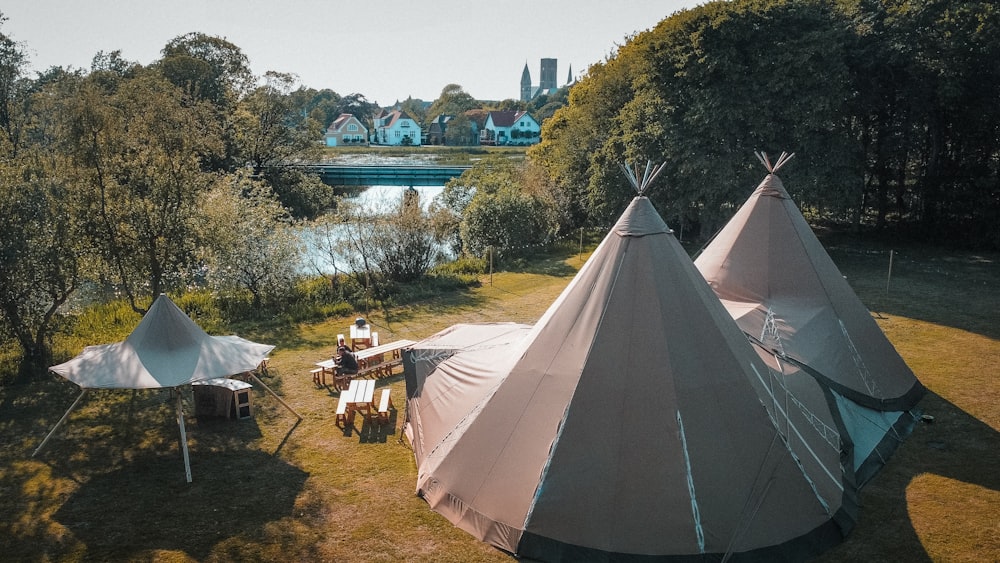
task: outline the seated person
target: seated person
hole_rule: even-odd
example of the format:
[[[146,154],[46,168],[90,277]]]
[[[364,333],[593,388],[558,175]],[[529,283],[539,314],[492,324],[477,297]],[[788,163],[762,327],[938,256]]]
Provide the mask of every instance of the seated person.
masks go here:
[[[344,339],[340,337],[334,360],[338,375],[349,375],[358,373],[359,367],[356,357],[349,347],[345,343]]]

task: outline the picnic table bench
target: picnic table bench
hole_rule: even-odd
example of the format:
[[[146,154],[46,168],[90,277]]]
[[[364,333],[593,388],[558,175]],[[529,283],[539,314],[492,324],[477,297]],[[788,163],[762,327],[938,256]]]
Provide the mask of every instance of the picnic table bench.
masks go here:
[[[346,427],[356,411],[364,411],[366,418],[371,419],[374,412],[374,396],[375,380],[353,380],[346,390],[342,392],[337,404],[335,424],[340,427]]]
[[[350,383],[352,379],[373,376],[377,378],[390,376],[394,367],[402,363],[401,351],[416,342],[411,340],[402,339],[396,341],[360,350],[354,353],[360,367],[356,374],[339,374],[335,363],[332,358],[315,363],[317,367],[309,370],[313,381],[316,385],[326,386],[326,377],[328,373],[332,375],[335,386],[341,390]]]

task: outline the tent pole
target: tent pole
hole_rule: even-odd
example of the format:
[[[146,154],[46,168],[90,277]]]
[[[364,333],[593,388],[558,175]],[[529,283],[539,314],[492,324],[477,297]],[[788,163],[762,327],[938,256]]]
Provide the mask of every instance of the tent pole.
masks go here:
[[[80,395],[79,395],[62,417],[50,431],[32,454],[33,458],[42,450],[49,440],[64,424],[67,420],[70,414],[76,409],[83,398],[87,393],[89,389],[83,388]]]
[[[283,400],[266,385],[257,377],[254,373],[250,372],[250,376],[255,382],[261,386],[276,399],[287,409],[299,419],[297,420],[302,420],[302,417],[295,411]]]
[[[188,447],[187,443],[185,426],[182,407],[182,400],[180,388],[173,388],[177,393],[177,417],[179,426],[181,443],[185,468],[186,478],[188,483],[192,483],[192,476],[190,467]]]

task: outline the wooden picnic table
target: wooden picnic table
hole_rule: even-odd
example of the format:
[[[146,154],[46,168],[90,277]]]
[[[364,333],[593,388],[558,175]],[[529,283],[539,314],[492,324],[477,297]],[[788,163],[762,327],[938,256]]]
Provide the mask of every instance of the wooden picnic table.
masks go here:
[[[352,381],[346,390],[342,391],[336,410],[336,425],[345,425],[353,418],[354,412],[363,411],[366,417],[370,419],[375,411],[374,398],[375,380],[359,379]]]
[[[357,359],[359,364],[359,371],[363,370],[376,364],[385,361],[385,356],[389,355],[391,360],[401,359],[401,350],[414,344],[415,341],[403,339],[369,348],[363,349],[355,353]]]
[[[401,363],[401,353],[404,348],[413,345],[415,341],[404,339],[364,349],[354,353],[360,367],[356,374],[339,374],[335,362],[332,358],[315,363],[317,367],[311,371],[314,383],[325,386],[327,373],[332,375],[335,386],[340,390],[351,383],[353,379],[373,375],[377,377],[390,375],[393,367]]]

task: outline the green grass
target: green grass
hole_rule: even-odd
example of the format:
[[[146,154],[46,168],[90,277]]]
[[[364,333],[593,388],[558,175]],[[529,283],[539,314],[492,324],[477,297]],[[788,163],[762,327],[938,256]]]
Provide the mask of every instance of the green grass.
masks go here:
[[[173,402],[169,392],[101,391],[88,398],[37,459],[30,454],[79,393],[75,386],[53,376],[0,390],[0,560],[49,561],[508,561],[512,558],[475,540],[429,509],[414,493],[416,472],[411,451],[400,438],[404,389],[400,375],[378,382],[391,387],[397,411],[385,430],[356,421],[348,433],[334,426],[335,393],[314,386],[307,372],[314,362],[331,354],[337,332],[346,332],[354,312],[322,322],[250,327],[242,335],[277,345],[265,382],[304,417],[299,421],[268,395],[255,391],[255,418],[244,421],[197,420],[188,408],[187,423],[194,483],[185,483]],[[860,522],[848,540],[819,559],[825,562],[870,561],[983,561],[1000,554],[1000,403],[998,326],[1000,266],[996,258],[913,248],[894,257],[892,280],[886,292],[888,250],[841,240],[830,252],[861,297],[878,315],[879,324],[930,392],[921,406],[936,422],[919,425],[881,473],[863,490]],[[535,321],[568,282],[585,257],[568,250],[483,278],[478,286],[415,302],[369,317],[383,340],[420,339],[457,322]],[[103,327],[109,337],[120,328]]]

